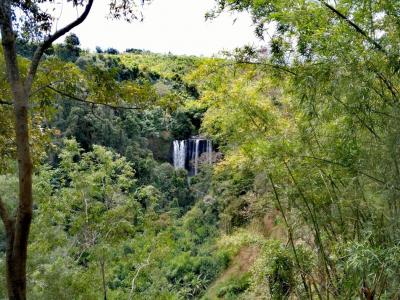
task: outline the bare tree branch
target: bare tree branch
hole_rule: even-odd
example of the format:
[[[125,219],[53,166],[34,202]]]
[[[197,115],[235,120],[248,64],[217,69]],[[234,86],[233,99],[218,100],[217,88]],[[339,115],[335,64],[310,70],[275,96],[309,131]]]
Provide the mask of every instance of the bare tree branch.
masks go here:
[[[71,95],[63,91],[57,89],[51,86],[47,86],[48,89],[52,90],[57,93],[61,95],[69,98],[74,101],[80,102],[93,105],[99,105],[107,107],[114,109],[136,110],[138,110],[143,109],[140,107],[133,106],[135,107],[121,106],[113,105],[105,103],[99,103],[84,99],[78,97],[73,95]]]
[[[271,67],[271,68],[279,70],[290,74],[296,76],[297,74],[289,69],[279,65],[262,62],[258,62],[242,61],[237,61],[236,64],[242,64],[247,65],[245,64],[252,65],[256,65],[260,66]]]
[[[29,91],[32,85],[33,80],[37,71],[39,64],[44,52],[50,47],[52,43],[60,37],[67,33],[75,27],[82,23],[87,17],[92,7],[94,0],[88,0],[84,11],[77,19],[61,29],[57,31],[53,34],[48,36],[43,42],[36,50],[33,56],[29,71],[24,85],[26,91]]]
[[[221,69],[225,67],[233,67],[242,65],[253,65],[263,67],[268,67],[281,71],[288,73],[294,76],[298,75],[297,74],[289,69],[282,66],[277,65],[264,62],[259,62],[241,61],[237,61],[233,60],[231,61],[226,63],[222,63],[218,65],[218,68]],[[213,74],[217,72],[216,68],[211,70],[208,70],[208,74]]]
[[[358,25],[351,20],[346,16],[331,5],[324,1],[321,1],[322,4],[332,12],[338,16],[347,23],[360,34],[370,43],[379,51],[386,55],[387,54],[384,48],[376,41],[371,37]]]
[[[63,82],[63,80],[59,80],[51,82],[46,85],[42,86],[38,88],[34,91],[30,93],[29,97],[30,97],[36,94],[52,85],[52,84],[59,83]]]
[[[291,245],[293,253],[294,253],[296,263],[301,275],[302,280],[304,288],[308,296],[309,296],[309,290],[305,275],[305,274],[299,260],[295,245],[294,243],[293,230],[289,223],[287,219],[282,205],[275,185],[271,174],[267,174],[270,180],[278,206],[279,210],[281,213],[288,231],[289,241]]]
[[[135,287],[135,281],[139,274],[141,270],[150,264],[150,259],[152,252],[150,252],[146,260],[142,264],[141,263],[137,269],[136,273],[132,279],[131,284],[131,289],[129,295],[129,300],[133,299],[132,298]]]
[[[380,140],[381,139],[374,129],[373,126],[368,125],[366,121],[361,118],[356,111],[352,111],[351,107],[348,106],[345,102],[341,101],[338,97],[334,96],[332,97],[338,102],[343,105],[348,112],[357,118],[362,125],[376,138]]]
[[[362,175],[382,185],[387,186],[394,189],[398,191],[400,191],[400,188],[396,186],[392,185],[389,186],[389,183],[384,181],[369,174],[359,170],[355,170],[358,174]],[[348,165],[342,164],[342,163],[323,158],[316,157],[310,156],[299,156],[300,158],[311,159],[319,161],[325,163],[339,166],[345,168],[350,168],[350,166]]]

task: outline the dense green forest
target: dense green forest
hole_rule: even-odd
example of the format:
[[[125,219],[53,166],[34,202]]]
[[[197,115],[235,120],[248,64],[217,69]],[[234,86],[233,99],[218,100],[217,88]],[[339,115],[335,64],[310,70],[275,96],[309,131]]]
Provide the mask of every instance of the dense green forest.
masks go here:
[[[399,76],[400,64],[400,1],[263,1],[219,0],[207,17],[216,19],[222,11],[245,11],[251,14],[259,37],[273,31],[264,48],[245,47],[213,58],[159,54],[133,48],[122,51],[97,48],[95,53],[81,48],[78,36],[69,32],[62,43],[43,46],[23,35],[8,35],[6,3],[0,5],[2,40],[0,67],[0,212],[3,223],[0,227],[0,298],[23,299],[272,299],[400,299],[400,262],[400,166]],[[207,154],[188,157],[185,168],[176,167],[174,142],[198,138],[207,139]],[[27,13],[43,32],[47,16],[38,14],[35,1],[3,1]],[[130,14],[118,6],[112,6],[116,18]],[[24,265],[24,237],[27,244],[27,259]],[[11,43],[18,55],[13,58]]]

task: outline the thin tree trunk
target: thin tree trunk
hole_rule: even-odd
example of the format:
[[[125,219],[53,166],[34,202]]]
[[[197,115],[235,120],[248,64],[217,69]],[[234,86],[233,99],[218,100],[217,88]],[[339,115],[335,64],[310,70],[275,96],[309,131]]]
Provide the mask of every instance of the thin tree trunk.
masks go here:
[[[290,242],[295,258],[296,263],[300,273],[302,281],[307,297],[307,298],[312,299],[312,295],[307,283],[306,278],[304,274],[303,269],[300,263],[294,242],[293,233],[292,227],[289,224],[284,211],[282,205],[280,201],[279,196],[277,191],[271,174],[268,175],[268,176],[270,180],[278,206],[279,210],[281,213],[288,231],[289,242]]]
[[[100,261],[100,268],[102,279],[103,295],[103,299],[106,300],[107,300],[107,286],[105,278],[105,262],[104,258],[101,258]]]
[[[6,228],[6,264],[7,286],[9,299],[14,300],[26,300],[26,268],[28,241],[29,234],[32,217],[32,206],[33,202],[32,191],[32,182],[33,166],[30,146],[29,125],[29,97],[34,79],[42,56],[45,50],[50,47],[53,42],[80,24],[85,20],[89,13],[93,4],[94,0],[88,0],[83,13],[75,20],[66,26],[57,31],[53,34],[46,37],[42,44],[36,49],[28,72],[24,81],[22,80],[18,63],[15,38],[16,34],[13,28],[12,11],[11,0],[0,0],[0,24],[2,45],[8,80],[13,97],[13,101],[15,121],[15,141],[17,153],[16,157],[18,162],[19,184],[18,206],[14,216],[10,215],[0,198],[0,216]]]
[[[26,299],[26,269],[27,251],[29,231],[32,217],[32,162],[29,143],[29,135],[27,98],[21,89],[17,89],[14,107],[16,123],[15,125],[16,131],[16,136],[17,156],[19,172],[19,199],[15,217],[10,217],[7,212],[4,205],[2,205],[2,218],[6,228],[6,267],[8,294],[9,299]]]
[[[19,199],[15,217],[12,221],[12,225],[11,229],[7,234],[7,272],[10,286],[9,293],[9,299],[26,299],[26,266],[28,239],[32,215],[32,172],[33,168],[29,141],[28,108],[28,98],[21,85],[16,83],[17,89],[13,89],[15,100],[14,104],[17,156],[19,175]]]
[[[22,82],[20,76],[15,45],[15,36],[12,25],[11,12],[11,6],[9,1],[2,1],[0,9],[1,11],[1,24],[2,42],[8,78],[14,101],[15,129],[15,139],[17,151],[17,157],[19,177],[19,189],[18,206],[16,212],[15,217],[9,217],[4,207],[2,216],[3,222],[8,222],[6,233],[7,237],[7,249],[6,253],[7,267],[7,282],[9,299],[26,299],[26,269],[27,249],[29,232],[32,216],[32,171],[33,167],[32,163],[29,140],[28,94],[25,90]]]
[[[8,273],[10,277],[12,291],[9,299],[26,299],[26,267],[28,240],[32,215],[32,169],[33,169],[29,143],[28,115],[27,98],[26,96],[15,104],[16,130],[16,136],[17,156],[19,171],[19,205],[17,209],[15,221],[13,228],[14,230],[9,234],[10,250],[10,255],[7,255],[7,263]]]

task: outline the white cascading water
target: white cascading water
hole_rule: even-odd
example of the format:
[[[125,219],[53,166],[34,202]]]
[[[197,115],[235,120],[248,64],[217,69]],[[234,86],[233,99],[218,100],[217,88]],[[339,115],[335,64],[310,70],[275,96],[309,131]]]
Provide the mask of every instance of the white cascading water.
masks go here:
[[[199,152],[199,147],[200,141],[201,140],[197,139],[195,141],[195,152],[194,163],[195,161],[194,166],[194,174],[197,175],[198,169]]]
[[[212,142],[211,140],[207,140],[207,160],[210,165],[212,162]]]
[[[184,140],[180,141],[176,140],[173,143],[173,161],[175,169],[181,168],[185,168],[186,152],[186,141]]]
[[[173,164],[176,169],[183,168],[187,168],[189,175],[197,175],[199,167],[200,161],[200,157],[205,153],[204,157],[204,161],[212,165],[212,144],[211,140],[206,139],[202,138],[194,137],[187,140],[177,140],[173,141]]]

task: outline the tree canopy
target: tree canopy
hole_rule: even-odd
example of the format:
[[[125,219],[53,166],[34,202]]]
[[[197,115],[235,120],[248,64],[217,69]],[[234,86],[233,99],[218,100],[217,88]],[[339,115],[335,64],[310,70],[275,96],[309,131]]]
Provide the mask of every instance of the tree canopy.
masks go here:
[[[123,52],[98,47],[95,53],[80,49],[79,36],[69,33],[64,42],[50,47],[54,39],[68,33],[86,17],[94,1],[66,1],[84,11],[71,26],[54,33],[52,19],[42,5],[53,5],[54,1],[3,1],[0,10],[3,47],[0,51],[0,115],[0,212],[4,225],[0,230],[0,278],[11,299],[80,299],[396,299],[399,294],[399,199],[400,194],[399,147],[399,21],[400,4],[395,1],[216,0],[216,6],[207,16],[213,19],[225,11],[248,12],[252,17],[257,35],[265,40],[263,47],[246,46],[213,58],[156,54],[134,47]],[[198,164],[198,172],[191,176],[186,169],[173,167],[173,142],[206,139],[213,150],[205,160],[195,148],[187,164]],[[128,20],[141,19],[140,1],[107,1],[112,17]],[[6,290],[0,288],[0,297],[6,297]],[[34,26],[25,26],[33,20]]]

